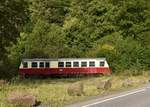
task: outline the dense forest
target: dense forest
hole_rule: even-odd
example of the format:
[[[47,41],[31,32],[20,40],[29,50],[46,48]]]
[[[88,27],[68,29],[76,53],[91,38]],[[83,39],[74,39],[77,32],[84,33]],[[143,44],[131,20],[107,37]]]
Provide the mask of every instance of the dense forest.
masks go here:
[[[68,57],[106,57],[114,73],[119,73],[128,70],[132,73],[136,74],[140,74],[142,71],[146,71],[150,69],[150,4],[149,0],[0,0],[0,67],[0,78],[9,78],[17,75],[18,67],[22,58],[44,58],[51,57],[49,58]]]

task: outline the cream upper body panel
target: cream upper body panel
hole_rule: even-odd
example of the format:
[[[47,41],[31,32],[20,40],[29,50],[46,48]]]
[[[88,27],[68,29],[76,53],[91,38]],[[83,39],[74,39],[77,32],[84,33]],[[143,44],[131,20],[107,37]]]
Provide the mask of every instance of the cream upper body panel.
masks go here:
[[[50,68],[58,68],[58,61],[50,61]]]
[[[102,67],[109,67],[109,66],[105,58],[65,58],[51,59],[41,59],[43,58],[39,59],[41,58],[37,59],[36,58],[34,59],[23,59],[22,63],[20,64],[20,68],[24,68],[24,67],[23,63],[26,62],[27,62],[27,68],[32,68],[32,62],[36,62],[37,64],[37,68],[40,68],[40,62],[44,62],[44,67],[46,66],[46,62],[50,63],[49,64],[49,68],[58,68],[58,63],[60,62],[64,62],[64,67],[66,66],[66,62],[71,62],[71,67],[73,67],[73,63],[75,62],[79,62],[79,67],[81,67],[81,63],[84,62],[88,63],[87,64],[87,67],[89,67],[90,62],[94,62],[95,66],[94,67],[101,67],[99,66],[102,65],[99,63],[103,63],[103,66],[101,66]]]

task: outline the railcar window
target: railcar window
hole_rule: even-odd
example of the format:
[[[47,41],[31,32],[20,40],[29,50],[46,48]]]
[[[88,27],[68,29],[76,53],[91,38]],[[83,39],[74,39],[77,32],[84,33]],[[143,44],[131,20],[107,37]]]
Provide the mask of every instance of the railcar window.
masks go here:
[[[79,62],[73,62],[73,67],[79,67]]]
[[[104,66],[105,64],[105,62],[104,61],[100,61],[100,66]]]
[[[89,67],[95,67],[95,62],[94,61],[90,61],[89,63]]]
[[[81,62],[81,67],[87,67],[87,62]]]
[[[48,68],[50,67],[50,63],[49,62],[45,62],[45,67]]]
[[[66,67],[71,67],[71,62],[66,62]]]
[[[23,68],[28,68],[28,63],[27,62],[23,62]]]
[[[58,67],[64,67],[64,62],[58,62]]]
[[[44,62],[40,62],[40,67],[44,67]]]
[[[37,62],[32,62],[32,67],[36,67],[35,68],[37,67]]]

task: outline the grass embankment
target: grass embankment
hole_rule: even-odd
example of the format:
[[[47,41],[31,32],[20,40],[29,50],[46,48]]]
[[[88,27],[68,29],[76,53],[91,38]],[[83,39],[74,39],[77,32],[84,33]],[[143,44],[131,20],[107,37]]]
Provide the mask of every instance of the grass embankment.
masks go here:
[[[149,77],[149,76],[146,75],[142,76],[129,76],[131,77],[124,76],[120,76],[112,75],[114,76],[109,76],[91,77],[73,78],[62,78],[58,79],[54,78],[44,79],[35,79],[29,80],[31,79],[21,81],[19,80],[12,80],[9,84],[0,86],[0,107],[14,107],[14,105],[9,104],[7,101],[7,97],[9,93],[15,90],[22,91],[26,91],[31,93],[36,96],[37,100],[42,102],[43,103],[49,103],[53,106],[51,107],[59,107],[65,104],[66,104],[82,100],[83,100],[90,97],[88,96],[95,96],[105,94],[116,91],[126,89],[132,87],[136,87],[141,85],[143,80],[148,81]],[[75,82],[83,82],[84,84],[84,90],[85,94],[81,96],[69,96],[67,92],[67,89],[70,84],[74,83]],[[99,89],[96,88],[95,83],[100,81],[102,80],[106,80],[110,79],[111,77],[112,86],[111,88],[107,90]],[[123,87],[122,85],[125,80],[127,78],[133,81],[134,81],[131,86],[127,87]]]

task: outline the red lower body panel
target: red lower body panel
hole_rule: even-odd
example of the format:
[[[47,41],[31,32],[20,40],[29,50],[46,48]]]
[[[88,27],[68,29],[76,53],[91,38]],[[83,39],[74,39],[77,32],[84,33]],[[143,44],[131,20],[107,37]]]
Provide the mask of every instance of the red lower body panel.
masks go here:
[[[92,68],[20,68],[19,70],[19,74],[23,76],[24,75],[26,74],[31,75],[70,75],[74,74],[72,75],[83,74],[111,74],[111,69],[110,71],[109,67],[97,67]]]

